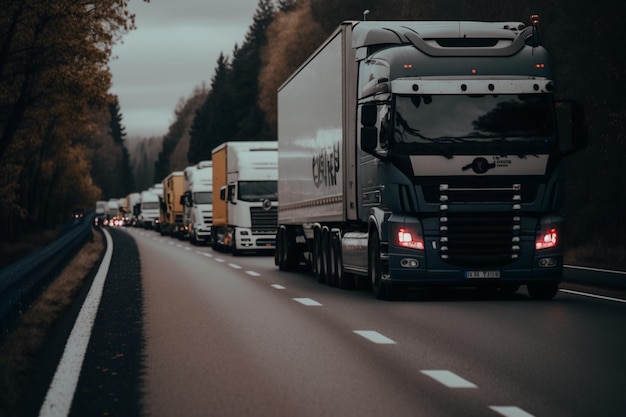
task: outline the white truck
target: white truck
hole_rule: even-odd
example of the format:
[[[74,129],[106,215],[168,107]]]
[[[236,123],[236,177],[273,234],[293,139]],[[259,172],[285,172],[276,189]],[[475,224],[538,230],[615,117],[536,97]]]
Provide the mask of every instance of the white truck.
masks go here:
[[[151,189],[141,192],[140,201],[139,212],[137,216],[137,224],[145,229],[154,229],[157,221],[158,221],[160,213],[159,206],[160,208],[159,193],[162,195],[162,189],[159,190],[155,189]]]
[[[215,250],[231,251],[235,255],[245,252],[273,251],[275,247],[275,237],[277,225],[277,143],[273,141],[244,141],[240,142],[226,142],[212,150],[213,174],[213,208],[212,245]]]
[[[560,215],[564,186],[562,158],[586,145],[586,132],[580,107],[572,103],[555,103],[550,57],[539,43],[535,16],[531,27],[518,22],[346,22],[278,89],[279,209],[275,262],[282,271],[306,263],[320,282],[347,288],[361,280],[369,283],[379,299],[401,298],[408,287],[436,286],[491,287],[511,294],[524,284],[532,298],[549,299],[557,293],[563,270],[563,223]]]
[[[113,226],[117,226],[121,225],[121,218],[119,209],[120,209],[119,203],[119,199],[109,199],[106,204],[106,212],[105,216],[104,225]]]
[[[96,202],[96,204],[94,222],[95,227],[96,226],[100,226],[102,225],[106,215],[107,203],[107,201],[101,200],[100,200]]]
[[[186,167],[184,171],[184,178],[183,183],[184,193],[181,199],[184,208],[183,217],[183,223],[185,227],[185,233],[184,238],[188,238],[192,244],[196,245],[203,244],[207,244],[211,242],[211,231],[213,215],[213,178],[212,161],[200,161],[198,164]]]

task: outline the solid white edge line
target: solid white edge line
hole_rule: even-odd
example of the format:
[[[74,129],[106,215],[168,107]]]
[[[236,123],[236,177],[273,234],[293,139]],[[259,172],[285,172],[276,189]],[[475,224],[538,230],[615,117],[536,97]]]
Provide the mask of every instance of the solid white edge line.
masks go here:
[[[626,303],[626,300],[617,298],[599,295],[588,293],[572,290],[566,289],[560,289],[561,292],[577,295],[592,298],[600,299],[604,300],[617,302],[622,303]]]
[[[518,407],[512,406],[490,406],[489,408],[496,412],[505,417],[535,417],[524,410]]]
[[[576,269],[589,271],[598,272],[617,274],[622,275],[626,275],[626,271],[621,271],[604,269],[588,267],[571,265],[564,265],[564,268]]]
[[[106,238],[107,248],[101,263],[66,344],[64,351],[39,413],[40,417],[63,417],[68,415],[70,410],[84,358],[101,298],[112,255],[113,247],[111,236],[106,229],[102,229]]]
[[[395,341],[387,337],[376,331],[366,330],[354,330],[353,332],[376,344],[396,344]]]
[[[478,388],[475,384],[461,377],[450,371],[446,370],[423,370],[420,372],[426,375],[449,388]]]

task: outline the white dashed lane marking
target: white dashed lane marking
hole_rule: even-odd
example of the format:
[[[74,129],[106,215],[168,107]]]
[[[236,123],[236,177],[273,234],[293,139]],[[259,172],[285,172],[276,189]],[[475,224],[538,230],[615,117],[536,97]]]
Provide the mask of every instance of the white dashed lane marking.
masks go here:
[[[354,330],[354,334],[355,333],[365,338],[374,343],[379,344],[396,344],[395,341],[383,335],[376,331],[364,330]]]
[[[476,388],[478,387],[474,384],[457,375],[450,371],[444,370],[422,370],[421,372],[426,375],[434,379],[440,383],[450,388]]]
[[[304,305],[309,306],[322,306],[322,304],[312,299],[308,298],[293,298],[293,300],[298,302]]]
[[[231,268],[236,269],[241,269],[242,267],[236,264],[230,263],[228,264]]]
[[[283,286],[278,284],[272,284],[271,286],[276,289],[281,290],[283,290],[287,288]]]
[[[260,274],[254,271],[245,271],[248,275],[257,277],[261,275]]]
[[[519,408],[514,406],[490,406],[489,408],[496,412],[505,417],[534,417],[534,416]]]

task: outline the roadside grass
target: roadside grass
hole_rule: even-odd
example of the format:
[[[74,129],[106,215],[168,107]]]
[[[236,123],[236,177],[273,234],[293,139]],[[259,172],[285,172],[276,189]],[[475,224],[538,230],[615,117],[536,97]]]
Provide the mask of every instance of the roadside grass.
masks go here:
[[[70,305],[85,279],[97,265],[105,248],[104,240],[101,232],[93,230],[93,239],[85,244],[58,277],[20,318],[18,326],[1,341],[0,349],[0,411],[12,408],[20,398],[27,383],[42,345],[55,322]]]

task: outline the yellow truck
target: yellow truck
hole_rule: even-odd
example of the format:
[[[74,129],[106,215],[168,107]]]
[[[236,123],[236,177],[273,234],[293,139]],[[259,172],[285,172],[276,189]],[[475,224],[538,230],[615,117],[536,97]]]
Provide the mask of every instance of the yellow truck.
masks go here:
[[[181,202],[181,197],[184,192],[184,186],[183,182],[184,178],[182,171],[177,171],[169,174],[163,181],[163,195],[161,199],[160,210],[161,213],[160,218],[161,223],[159,232],[163,235],[170,235],[176,237],[180,234],[184,233],[184,229],[183,216],[184,208]]]

